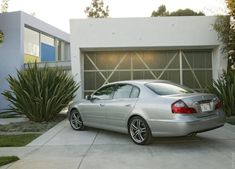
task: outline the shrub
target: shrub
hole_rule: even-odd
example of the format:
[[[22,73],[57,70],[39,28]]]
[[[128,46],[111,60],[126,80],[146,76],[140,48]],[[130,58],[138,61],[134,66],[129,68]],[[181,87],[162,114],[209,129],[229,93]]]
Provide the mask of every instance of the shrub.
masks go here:
[[[9,75],[7,79],[11,90],[7,90],[2,93],[5,97],[11,104],[5,112],[14,112],[25,115],[32,121],[39,122],[46,121],[50,121],[54,119],[59,112],[69,104],[74,98],[77,90],[79,86],[75,82],[72,77],[67,74],[66,72],[59,68],[50,68],[46,66],[39,68],[36,63],[32,64],[28,64],[26,69],[22,70],[17,70],[17,77],[13,77]]]
[[[226,73],[225,71],[215,82],[214,80],[212,85],[208,87],[209,91],[216,94],[223,102],[223,108],[226,113],[227,116],[234,116],[235,114],[235,72],[233,71],[229,71]]]

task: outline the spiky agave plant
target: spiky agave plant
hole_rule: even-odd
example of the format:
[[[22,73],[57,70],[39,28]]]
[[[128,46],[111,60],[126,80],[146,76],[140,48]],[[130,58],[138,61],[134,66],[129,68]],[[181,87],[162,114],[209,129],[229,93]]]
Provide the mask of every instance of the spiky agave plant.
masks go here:
[[[11,90],[7,90],[2,93],[5,97],[11,104],[6,111],[10,112],[14,112],[25,115],[32,121],[40,122],[45,121],[50,121],[54,119],[59,112],[69,104],[75,97],[75,93],[79,87],[73,79],[73,77],[69,76],[66,72],[59,68],[50,68],[45,65],[43,68],[39,68],[36,63],[32,64],[28,64],[26,69],[22,70],[17,70],[17,77],[9,76],[7,79]]]
[[[213,81],[213,85],[212,85],[208,87],[209,91],[216,94],[223,102],[223,108],[226,113],[227,116],[235,116],[235,72],[233,71],[228,71],[227,73],[225,72],[215,81]]]

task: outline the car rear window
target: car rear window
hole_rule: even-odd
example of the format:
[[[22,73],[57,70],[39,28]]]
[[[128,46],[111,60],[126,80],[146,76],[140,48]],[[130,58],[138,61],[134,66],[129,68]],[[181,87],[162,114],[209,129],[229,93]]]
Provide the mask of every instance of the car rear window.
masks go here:
[[[157,94],[160,95],[168,95],[179,94],[190,93],[194,93],[194,91],[193,90],[188,88],[184,86],[179,85],[170,83],[159,83],[155,82],[153,83],[149,83],[145,85]]]

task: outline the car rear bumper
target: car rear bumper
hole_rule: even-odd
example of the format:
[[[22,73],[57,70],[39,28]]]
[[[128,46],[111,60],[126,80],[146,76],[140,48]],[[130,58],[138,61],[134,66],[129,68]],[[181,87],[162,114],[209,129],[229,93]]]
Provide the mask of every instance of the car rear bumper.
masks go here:
[[[219,112],[215,115],[210,116],[201,118],[197,118],[193,116],[177,116],[172,120],[150,120],[149,123],[152,133],[153,136],[159,136],[163,137],[174,136],[183,136],[188,135],[192,133],[198,133],[208,131],[223,126],[225,122],[225,116],[223,112],[221,112],[223,111]]]

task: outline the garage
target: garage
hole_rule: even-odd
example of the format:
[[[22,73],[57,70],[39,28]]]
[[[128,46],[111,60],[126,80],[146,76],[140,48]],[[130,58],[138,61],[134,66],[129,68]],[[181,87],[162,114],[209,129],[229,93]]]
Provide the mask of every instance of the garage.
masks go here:
[[[84,95],[90,94],[95,90],[104,84],[116,81],[125,80],[148,79],[154,79],[169,80],[181,84],[185,85],[199,91],[204,91],[208,85],[212,84],[212,50],[207,49],[205,50],[195,50],[168,50],[134,51],[115,51],[93,52],[83,52],[83,66],[84,88]]]
[[[138,18],[116,18],[94,19],[77,19],[71,20],[71,57],[72,73],[76,82],[81,84],[76,97],[80,99],[89,94],[104,84],[116,81],[125,80],[148,79],[160,79],[169,80],[189,87],[198,91],[205,91],[208,85],[211,85],[213,80],[216,80],[227,67],[227,58],[222,51],[223,46],[218,40],[217,32],[212,28],[217,17],[207,16],[190,16],[186,17],[160,17]]]

